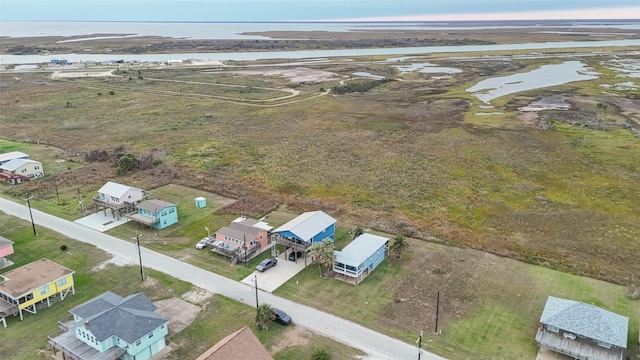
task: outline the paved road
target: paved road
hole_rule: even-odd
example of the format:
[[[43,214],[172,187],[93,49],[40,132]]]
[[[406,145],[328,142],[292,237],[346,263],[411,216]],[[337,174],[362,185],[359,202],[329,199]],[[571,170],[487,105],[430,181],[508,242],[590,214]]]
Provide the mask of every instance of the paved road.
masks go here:
[[[259,291],[259,300],[285,310],[294,320],[296,324],[366,352],[369,360],[410,360],[418,358],[417,347],[400,341],[327,313],[299,304],[263,291]],[[226,296],[251,306],[255,306],[255,292],[251,286],[234,281],[154,251],[140,247],[144,265],[195,285],[208,291]],[[138,255],[134,244],[69,221],[32,209],[34,221],[37,226],[43,226],[76,240],[91,244],[110,253],[138,263]],[[29,211],[26,205],[15,203],[0,197],[0,209],[8,214],[30,221]],[[420,359],[429,360],[445,360],[442,357],[423,351]]]

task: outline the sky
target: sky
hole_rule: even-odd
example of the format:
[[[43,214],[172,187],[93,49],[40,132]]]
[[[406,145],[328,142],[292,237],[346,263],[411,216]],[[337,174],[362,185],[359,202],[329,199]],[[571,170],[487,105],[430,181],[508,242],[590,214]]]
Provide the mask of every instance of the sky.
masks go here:
[[[44,0],[0,0],[0,21],[226,21],[231,22],[290,21],[355,21],[482,20],[563,19],[640,19],[640,0],[634,0],[64,0],[60,1]]]

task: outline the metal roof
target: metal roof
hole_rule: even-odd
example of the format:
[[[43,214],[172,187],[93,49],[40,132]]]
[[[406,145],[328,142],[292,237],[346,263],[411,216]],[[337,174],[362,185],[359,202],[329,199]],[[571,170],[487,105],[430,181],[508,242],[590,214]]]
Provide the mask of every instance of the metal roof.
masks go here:
[[[39,164],[41,165],[43,163],[33,160],[28,159],[24,159],[20,158],[22,159],[13,159],[8,161],[0,166],[0,170],[1,169],[8,171],[14,171],[18,169],[26,164],[30,163],[35,164]]]
[[[553,326],[562,330],[595,340],[605,342],[625,349],[627,345],[628,327],[629,320],[628,318],[603,309],[596,306],[576,301],[549,296],[542,314],[540,320],[542,324]]]
[[[116,336],[130,344],[141,338],[169,320],[154,312],[158,308],[142,293],[133,294],[124,298],[111,292],[107,292],[71,310],[71,313],[81,317],[86,329],[90,331],[100,342],[112,336]]]
[[[346,246],[343,250],[335,252],[336,256],[336,262],[348,265],[357,266],[361,264],[382,246],[389,241],[389,239],[381,236],[366,233],[359,236]]]
[[[313,211],[311,212],[306,212],[300,215],[274,230],[275,233],[289,231],[297,236],[304,241],[308,241],[328,227],[336,223],[336,220],[322,211]]]
[[[29,156],[28,154],[18,151],[11,151],[13,152],[1,153],[0,156],[0,163],[2,163],[6,162],[10,160],[21,158],[28,158]]]
[[[118,198],[121,198],[128,191],[132,189],[141,190],[134,187],[129,186],[109,181],[98,190],[99,194],[104,194]]]

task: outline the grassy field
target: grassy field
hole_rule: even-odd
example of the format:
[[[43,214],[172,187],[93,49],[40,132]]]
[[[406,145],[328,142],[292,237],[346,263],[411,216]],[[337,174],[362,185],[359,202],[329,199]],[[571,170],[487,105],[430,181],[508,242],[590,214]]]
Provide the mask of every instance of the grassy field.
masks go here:
[[[39,309],[37,314],[26,314],[22,322],[18,317],[7,317],[8,328],[0,330],[0,358],[9,360],[47,359],[52,352],[46,338],[57,331],[57,322],[69,316],[69,310],[108,290],[123,296],[142,291],[153,301],[175,296],[181,297],[193,289],[192,285],[150,269],[146,269],[147,278],[145,282],[129,280],[138,278],[138,266],[126,266],[106,265],[98,270],[97,266],[109,259],[109,255],[92,246],[66,238],[43,227],[39,228],[39,237],[33,236],[29,222],[21,221],[0,212],[0,235],[15,241],[15,254],[9,258],[16,263],[3,272],[45,257],[75,271],[75,293],[48,308]],[[287,338],[290,332],[297,332],[294,327],[272,326],[269,331],[255,331],[253,309],[243,312],[246,305],[215,295],[198,304],[202,309],[193,323],[182,331],[168,338],[169,345],[176,348],[165,359],[193,359],[227,335],[244,326],[249,326],[277,360],[298,359],[300,355],[309,354],[316,348],[322,348],[337,358],[346,359],[363,353],[324,337],[303,330],[303,341],[298,341],[295,346],[287,348],[281,341]],[[67,251],[60,251],[60,245],[67,245]]]
[[[294,213],[321,208],[344,223],[490,253],[626,285],[637,285],[640,222],[637,216],[640,205],[638,108],[633,89],[608,86],[627,81],[639,86],[638,81],[615,70],[616,58],[604,52],[576,58],[598,73],[599,79],[528,91],[494,100],[492,111],[504,113],[497,116],[481,116],[485,105],[465,90],[485,78],[524,72],[571,58],[571,52],[562,58],[532,57],[528,58],[416,56],[406,62],[429,62],[464,70],[447,78],[420,73],[400,75],[393,64],[366,59],[313,66],[314,70],[333,71],[338,78],[348,79],[360,71],[393,76],[398,79],[364,92],[317,96],[321,87],[329,88],[338,82],[302,84],[296,97],[275,104],[254,103],[279,96],[279,91],[263,90],[287,87],[289,80],[258,75],[232,76],[204,68],[152,71],[138,79],[83,79],[51,81],[46,73],[21,73],[19,82],[10,74],[0,74],[3,137],[2,149],[41,149],[36,142],[58,148],[63,153],[46,161],[81,159],[82,167],[62,168],[41,180],[15,187],[0,184],[4,196],[34,195],[33,206],[72,220],[79,216],[78,191],[88,200],[107,179],[152,189],[180,204],[179,213],[184,212],[184,224],[157,233],[129,225],[111,233],[130,240],[137,229],[143,233],[142,242],[155,250],[176,252],[181,258],[234,279],[242,278],[250,269],[224,267],[226,261],[195,250],[192,245],[205,234],[204,226],[216,229],[240,214],[261,217],[280,207]],[[385,287],[371,306],[375,311],[362,317],[388,316],[403,325],[385,329],[408,341],[418,330],[430,327],[431,312],[418,317],[402,309],[420,310],[418,296],[430,282],[410,283],[414,270],[428,266],[413,255],[407,259],[409,270],[397,270],[393,262],[385,271],[401,273],[392,285],[380,280]],[[457,300],[447,323],[454,334],[455,319],[471,319],[469,330],[477,330],[490,317],[524,330],[519,340],[524,344],[537,319],[523,320],[524,308],[510,309],[509,300],[469,295],[484,288],[476,282],[445,284],[441,289]],[[485,354],[494,354],[500,321],[491,332],[477,331],[478,339],[461,329],[451,339],[445,330],[442,338],[457,346],[468,346]],[[518,108],[546,95],[559,95],[573,106],[569,111],[546,111],[526,121]],[[155,167],[118,177],[114,174],[118,150],[140,155],[153,154]],[[237,200],[219,212],[197,211],[189,206],[201,191],[214,200],[216,193]],[[539,311],[546,295],[542,291],[526,311]],[[84,155],[103,150],[107,160],[89,162]],[[227,99],[203,96],[225,88],[232,89]],[[436,281],[438,275],[448,263],[430,273],[429,281]],[[631,53],[614,54],[633,62]],[[439,347],[444,354],[448,351],[446,342]],[[55,186],[64,202],[57,201]]]

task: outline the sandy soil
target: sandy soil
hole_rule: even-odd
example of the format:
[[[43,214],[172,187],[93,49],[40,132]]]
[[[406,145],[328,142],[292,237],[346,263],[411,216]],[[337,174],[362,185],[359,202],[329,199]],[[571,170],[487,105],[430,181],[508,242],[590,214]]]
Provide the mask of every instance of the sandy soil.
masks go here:
[[[106,71],[64,71],[66,72],[61,71],[57,71],[51,74],[51,79],[57,80],[55,79],[74,78],[78,78],[101,77],[107,77],[116,76],[112,74],[114,70],[108,70]]]
[[[324,71],[301,67],[297,67],[295,68],[274,68],[250,70],[244,70],[232,71],[233,74],[242,75],[261,75],[267,77],[282,77],[290,79],[293,83],[310,82],[324,82],[338,79],[340,76],[332,72]]]

